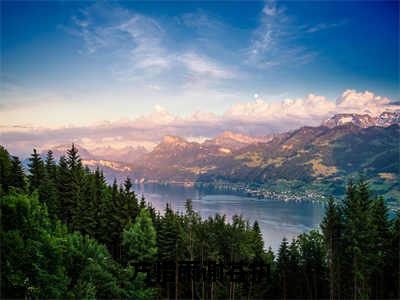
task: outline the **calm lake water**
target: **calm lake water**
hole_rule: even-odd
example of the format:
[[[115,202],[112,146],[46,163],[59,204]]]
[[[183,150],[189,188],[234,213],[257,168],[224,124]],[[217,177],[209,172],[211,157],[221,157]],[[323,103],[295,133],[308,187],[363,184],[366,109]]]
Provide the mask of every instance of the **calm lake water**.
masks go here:
[[[192,199],[194,209],[204,218],[215,215],[217,213],[226,215],[229,222],[234,215],[241,215],[252,222],[257,219],[261,228],[266,248],[271,246],[274,251],[278,249],[282,238],[286,237],[289,241],[294,237],[302,233],[318,227],[322,219],[325,208],[324,204],[318,202],[304,201],[284,201],[272,199],[259,199],[224,193],[220,194],[213,192],[191,188],[171,186],[147,185],[135,186],[135,190],[139,196],[143,194],[147,202],[152,203],[153,207],[162,212],[168,202],[172,209],[183,212],[186,199]]]

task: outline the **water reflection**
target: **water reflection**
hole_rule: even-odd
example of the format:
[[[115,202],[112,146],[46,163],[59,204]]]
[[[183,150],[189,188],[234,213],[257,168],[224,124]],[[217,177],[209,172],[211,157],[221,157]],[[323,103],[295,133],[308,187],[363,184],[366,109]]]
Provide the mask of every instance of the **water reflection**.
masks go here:
[[[258,220],[264,239],[266,247],[272,246],[273,250],[277,250],[283,237],[285,237],[290,240],[299,234],[318,227],[322,219],[324,210],[324,205],[318,202],[304,201],[283,201],[271,199],[259,199],[226,193],[218,193],[214,191],[172,186],[146,185],[141,185],[134,188],[139,195],[144,195],[147,201],[151,203],[158,211],[163,212],[167,203],[176,211],[184,212],[184,207],[186,199],[192,199],[194,208],[204,219],[217,213],[226,215],[228,220],[231,220],[232,216],[241,214],[245,218],[251,221]]]

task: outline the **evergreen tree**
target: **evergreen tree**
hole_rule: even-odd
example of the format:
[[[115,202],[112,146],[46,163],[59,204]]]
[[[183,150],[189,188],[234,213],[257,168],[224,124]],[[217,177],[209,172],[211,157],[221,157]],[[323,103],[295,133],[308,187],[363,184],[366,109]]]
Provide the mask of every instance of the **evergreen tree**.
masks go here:
[[[391,235],[390,239],[391,245],[391,267],[388,273],[389,277],[388,285],[388,297],[393,298],[400,298],[400,254],[399,256],[400,250],[400,211],[397,211],[395,218],[391,227]]]
[[[109,187],[106,183],[102,171],[98,168],[93,172],[83,167],[76,148],[73,144],[66,159],[61,157],[58,166],[50,152],[44,164],[35,150],[31,156],[29,181],[31,193],[24,191],[24,175],[19,158],[11,157],[5,148],[0,147],[1,221],[1,293],[9,298],[117,298],[148,299],[156,297],[156,290],[145,288],[142,275],[133,278],[134,268],[128,263],[152,260],[157,256],[161,260],[175,261],[176,271],[175,285],[160,286],[160,297],[207,298],[239,299],[244,298],[305,298],[309,299],[332,298],[399,298],[399,273],[400,213],[391,222],[388,209],[383,198],[373,198],[366,181],[360,180],[356,185],[350,181],[343,204],[335,204],[333,198],[329,199],[325,216],[321,224],[322,235],[317,231],[301,234],[289,244],[283,239],[276,261],[272,250],[265,251],[259,225],[256,221],[252,226],[240,216],[235,216],[228,223],[225,216],[216,215],[204,220],[194,211],[190,200],[185,203],[186,210],[185,214],[174,213],[167,204],[163,217],[142,199],[139,205],[129,177],[119,188],[116,181]],[[271,264],[272,280],[248,285],[231,282],[181,284],[178,279],[178,260],[198,260],[202,263],[208,260],[220,262],[250,262],[254,259]],[[58,218],[70,226],[62,225]]]
[[[254,248],[255,258],[257,260],[261,260],[263,259],[264,249],[264,243],[261,231],[259,225],[257,221],[254,221],[252,229],[252,236],[253,234],[252,244]]]
[[[128,221],[133,221],[139,211],[137,198],[135,193],[131,190],[133,185],[129,177],[127,177],[124,183],[125,195],[125,197],[126,217]],[[145,208],[146,207],[141,207],[141,209]]]
[[[324,218],[322,221],[321,226],[327,251],[327,257],[329,273],[329,279],[330,299],[335,299],[340,298],[341,294],[340,283],[341,279],[340,274],[340,266],[342,254],[341,251],[342,242],[341,238],[342,232],[342,222],[340,212],[336,206],[333,198],[329,197],[327,207]]]
[[[344,231],[343,234],[345,246],[345,256],[343,270],[352,270],[346,273],[348,278],[344,280],[352,285],[345,285],[346,295],[353,297],[355,299],[367,297],[369,292],[367,284],[370,271],[371,256],[365,254],[370,252],[371,242],[371,226],[368,218],[370,198],[366,187],[366,183],[360,182],[358,186],[350,182],[347,188],[347,193],[343,203],[343,219],[344,223],[343,227]]]
[[[278,251],[277,264],[277,279],[279,286],[280,294],[283,300],[288,298],[288,292],[290,287],[288,284],[288,276],[290,271],[289,268],[289,261],[290,257],[287,239],[285,237],[282,241],[282,242]]]
[[[25,190],[26,185],[25,180],[25,174],[24,174],[21,162],[18,157],[14,156],[12,157],[12,161],[11,172],[12,176],[10,176],[10,186],[21,189],[21,190]]]
[[[44,165],[42,160],[36,149],[34,149],[29,160],[29,171],[30,175],[28,176],[30,185],[29,186],[31,192],[35,190],[35,189],[39,189],[41,183],[44,177]]]
[[[169,282],[166,287],[168,296],[171,294],[175,294],[175,298],[178,298],[179,291],[178,290],[179,286],[178,275],[178,260],[180,260],[182,248],[181,246],[182,244],[182,225],[177,215],[171,210],[167,204],[164,217],[161,221],[158,232],[157,239],[159,258],[163,261],[175,262],[176,269],[175,272],[175,287],[174,292],[171,292]]]
[[[302,283],[304,283],[302,279],[304,278],[300,271],[300,256],[298,243],[294,238],[289,246],[288,251],[288,255],[289,255],[288,259],[287,274],[287,283],[290,288],[289,289],[288,294],[289,298],[293,298],[300,297],[305,295],[301,288],[302,288]]]
[[[159,254],[160,259],[165,260],[175,261],[178,257],[179,253],[180,240],[181,234],[181,225],[180,225],[177,217],[167,204],[164,217],[162,218],[159,230],[159,234],[157,236],[158,240],[158,244]]]
[[[12,168],[12,162],[10,158],[10,156],[8,152],[4,147],[0,145],[0,194],[1,196],[1,191],[8,192],[9,187],[12,176],[11,170]]]
[[[0,198],[1,204],[2,218],[1,235],[1,270],[2,274],[1,287],[2,298],[61,298],[66,294],[68,279],[65,275],[62,251],[63,247],[63,236],[59,236],[53,231],[47,214],[47,210],[40,204],[35,193],[31,196],[13,192]],[[59,230],[57,232],[63,232]]]
[[[53,181],[54,182],[56,182],[57,174],[57,167],[54,158],[53,153],[50,149],[47,153],[45,162],[45,166],[49,179]]]
[[[45,170],[38,190],[39,194],[39,198],[42,202],[46,204],[49,213],[51,217],[51,218],[56,217],[57,217],[57,215],[60,210],[60,205],[58,201],[57,193],[57,189],[55,184],[53,180],[51,180],[49,175],[47,174],[47,170]]]
[[[157,252],[156,242],[157,244],[156,236],[156,232],[154,227],[149,212],[142,208],[133,225],[124,230],[123,235],[123,245],[126,249],[127,257],[128,262],[152,262],[154,259]]]
[[[300,259],[300,266],[302,270],[302,282],[304,282],[303,287],[303,298],[321,299],[329,297],[329,290],[327,278],[328,276],[328,272],[325,264],[326,260],[325,249],[323,241],[323,237],[317,230],[313,230],[308,233],[302,234],[297,238],[299,247]]]
[[[68,211],[68,215],[67,224],[72,228],[79,230],[83,227],[79,224],[81,219],[80,217],[83,204],[82,190],[83,184],[84,171],[78,151],[74,144],[72,144],[71,149],[67,150],[67,163],[69,172],[68,187],[68,191],[69,197],[64,200],[67,200],[65,204]]]
[[[183,222],[183,232],[182,230],[183,238],[183,242],[185,249],[185,257],[190,260],[193,260],[195,255],[195,246],[197,238],[196,233],[196,228],[201,220],[199,215],[193,210],[192,201],[188,198],[185,203],[185,207],[186,211]]]
[[[75,225],[83,234],[87,234],[91,236],[96,238],[100,235],[99,230],[99,220],[100,216],[99,211],[99,204],[97,200],[97,190],[95,182],[95,177],[89,170],[85,169],[84,172],[84,176],[82,180],[81,199],[78,204],[79,206],[77,211],[78,215],[75,215]]]
[[[372,272],[370,285],[375,292],[371,296],[374,298],[389,298],[389,291],[386,287],[386,284],[390,282],[390,271],[393,263],[392,259],[396,253],[391,253],[390,240],[390,225],[387,208],[382,197],[377,197],[374,202],[371,209],[371,225],[372,223],[371,233],[373,241],[371,249],[374,257],[372,261]]]
[[[68,224],[71,222],[72,214],[72,210],[70,198],[72,189],[71,187],[72,183],[70,179],[71,177],[67,162],[64,156],[61,156],[59,162],[57,170],[57,195],[59,203],[59,209],[58,215],[64,223]]]

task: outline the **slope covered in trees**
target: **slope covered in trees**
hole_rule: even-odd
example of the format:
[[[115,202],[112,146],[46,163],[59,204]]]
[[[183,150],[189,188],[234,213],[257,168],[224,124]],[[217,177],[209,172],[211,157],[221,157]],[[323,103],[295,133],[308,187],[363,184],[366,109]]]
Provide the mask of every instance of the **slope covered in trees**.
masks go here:
[[[175,213],[167,206],[162,216],[142,199],[138,199],[128,178],[121,187],[115,182],[110,186],[106,184],[101,170],[91,171],[83,167],[77,149],[73,146],[56,164],[50,151],[43,161],[35,150],[30,159],[28,177],[24,174],[19,159],[10,155],[5,148],[0,147],[1,261],[1,298],[122,298],[137,299],[168,298],[203,299],[330,298],[399,298],[399,272],[400,214],[390,220],[383,198],[372,198],[367,185],[363,180],[348,183],[345,199],[341,202],[330,199],[320,230],[302,234],[292,241],[283,240],[278,253],[265,250],[258,223],[250,224],[238,215],[229,221],[223,216],[217,215],[204,220],[193,209],[189,200],[184,214]],[[235,282],[224,279],[213,282],[184,281],[176,275],[166,282],[148,286],[142,273],[136,277],[134,263],[146,261],[150,263],[168,259],[174,265],[182,261],[197,261],[202,265],[209,261],[220,263],[242,262],[247,265],[254,261],[271,265],[271,276],[250,284]]]
[[[193,182],[210,184],[227,183],[255,184],[269,189],[283,181],[296,185],[296,181],[305,188],[321,190],[324,195],[334,194],[342,196],[345,192],[343,188],[348,178],[363,172],[372,182],[376,193],[384,195],[394,201],[400,197],[399,191],[399,146],[400,128],[398,124],[394,124],[388,127],[374,127],[362,128],[350,123],[331,128],[323,126],[313,127],[303,127],[293,131],[279,134],[267,142],[254,143],[238,149],[228,149],[212,143],[202,143],[190,142],[178,137],[170,137],[164,140],[151,152],[146,154],[132,166],[131,174],[133,179],[163,182]]]

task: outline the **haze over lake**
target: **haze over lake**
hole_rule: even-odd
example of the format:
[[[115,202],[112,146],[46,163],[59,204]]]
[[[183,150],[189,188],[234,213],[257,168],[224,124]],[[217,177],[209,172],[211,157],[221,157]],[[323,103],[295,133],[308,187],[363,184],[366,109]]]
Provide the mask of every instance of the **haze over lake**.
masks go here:
[[[250,220],[251,222],[258,221],[262,232],[266,248],[271,246],[273,250],[278,250],[282,238],[286,237],[289,241],[300,233],[307,232],[318,227],[322,219],[324,211],[324,204],[319,202],[305,201],[284,201],[273,199],[260,199],[231,194],[218,194],[204,190],[193,188],[170,186],[146,185],[135,186],[135,190],[139,196],[143,194],[147,202],[150,202],[156,210],[163,212],[167,203],[175,210],[182,212],[185,210],[185,200],[192,199],[194,209],[204,218],[218,214],[227,216],[227,220],[231,221],[233,215],[241,215],[246,219]]]

